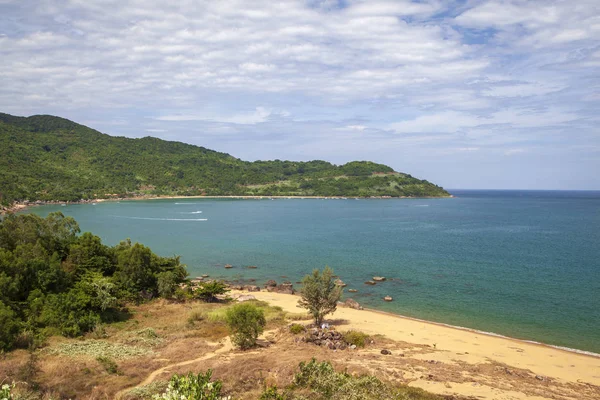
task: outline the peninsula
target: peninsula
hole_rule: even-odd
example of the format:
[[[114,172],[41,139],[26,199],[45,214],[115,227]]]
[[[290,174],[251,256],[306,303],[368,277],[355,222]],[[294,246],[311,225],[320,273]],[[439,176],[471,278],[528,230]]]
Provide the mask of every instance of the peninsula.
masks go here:
[[[45,115],[20,117],[0,113],[0,203],[6,205],[24,201],[76,201],[112,198],[174,196],[333,196],[362,197],[449,197],[448,192],[433,183],[415,178],[408,174],[394,171],[391,167],[367,161],[355,161],[340,165],[318,160],[305,162],[283,161],[244,161],[227,154],[188,144],[149,137],[138,139],[111,136],[60,117]]]

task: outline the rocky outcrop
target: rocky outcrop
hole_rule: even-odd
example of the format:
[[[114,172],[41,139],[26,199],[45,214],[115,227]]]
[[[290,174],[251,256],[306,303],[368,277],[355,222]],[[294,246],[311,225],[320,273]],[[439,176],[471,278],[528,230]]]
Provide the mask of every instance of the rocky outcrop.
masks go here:
[[[261,288],[255,285],[245,285],[244,287],[243,285],[243,289],[248,291],[251,292],[259,292]]]
[[[308,333],[301,339],[308,343],[312,343],[319,346],[323,346],[333,350],[344,350],[348,347],[347,343],[343,340],[343,337],[341,333],[334,330],[313,328],[308,331]]]
[[[363,308],[356,300],[350,298],[348,299],[347,299],[343,302],[340,304],[344,307],[360,310],[364,309]]]
[[[285,294],[293,294],[296,292],[295,291],[291,282],[285,282],[278,285],[277,286],[277,282],[273,280],[269,280],[265,285],[265,289],[269,292],[273,292]]]

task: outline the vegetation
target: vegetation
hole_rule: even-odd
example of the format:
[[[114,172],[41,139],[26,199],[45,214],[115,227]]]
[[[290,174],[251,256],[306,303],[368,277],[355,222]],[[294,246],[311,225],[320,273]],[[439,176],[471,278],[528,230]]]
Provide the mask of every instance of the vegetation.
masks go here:
[[[246,303],[242,303],[232,307],[227,311],[226,318],[227,324],[230,330],[232,343],[243,349],[247,349],[255,346],[258,336],[262,333],[266,323],[266,319],[263,310],[252,304]]]
[[[215,280],[208,282],[201,282],[197,287],[194,292],[194,296],[197,298],[207,302],[213,302],[217,301],[217,296],[225,294],[230,291],[227,286],[224,282]]]
[[[445,190],[425,180],[419,180],[407,174],[395,172],[388,166],[365,161],[355,161],[339,166],[323,161],[296,162],[279,160],[246,162],[225,154],[201,147],[149,137],[134,139],[106,135],[87,127],[59,117],[40,115],[23,118],[0,113],[0,203],[9,204],[15,201],[58,200],[62,201],[146,195],[183,195],[344,196],[361,197],[376,196],[437,197],[449,195]]]
[[[305,332],[306,328],[303,325],[295,323],[290,326],[290,332],[295,335],[298,334]]]
[[[443,397],[427,393],[421,389],[405,386],[393,387],[384,383],[372,375],[365,375],[356,377],[344,372],[336,372],[330,362],[318,362],[314,358],[309,362],[300,362],[299,371],[294,377],[294,383],[292,390],[296,388],[312,390],[309,399],[330,400],[344,399],[367,400],[373,399],[406,400],[441,400]],[[291,394],[286,398],[291,399],[297,398]]]
[[[182,376],[175,374],[170,380],[167,389],[161,394],[153,397],[157,400],[179,400],[183,399],[190,400],[215,400],[222,399],[221,393],[222,387],[222,382],[218,380],[216,381],[211,381],[212,371],[209,369],[205,374],[201,373],[195,375],[191,373]]]
[[[113,247],[105,246],[98,237],[86,232],[78,237],[80,230],[76,220],[57,211],[44,218],[35,215],[9,215],[0,222],[0,350],[9,350],[18,345],[25,347],[40,343],[40,338],[48,334],[60,333],[66,336],[78,336],[93,329],[100,324],[117,321],[127,316],[124,306],[125,301],[138,301],[169,292],[159,288],[160,277],[170,273],[172,283],[182,282],[188,273],[177,257],[166,258],[158,256],[145,246],[126,240]]]
[[[313,270],[312,274],[305,276],[302,280],[302,286],[300,290],[301,299],[299,301],[300,306],[307,309],[309,313],[313,318],[317,327],[322,324],[325,315],[332,313],[336,310],[337,305],[342,293],[342,287],[336,285],[333,276],[333,270],[326,265],[322,273],[317,269]]]
[[[364,333],[359,331],[351,330],[352,331],[345,332],[343,335],[343,340],[349,345],[354,345],[361,348],[365,347],[366,342],[369,337],[368,335]]]

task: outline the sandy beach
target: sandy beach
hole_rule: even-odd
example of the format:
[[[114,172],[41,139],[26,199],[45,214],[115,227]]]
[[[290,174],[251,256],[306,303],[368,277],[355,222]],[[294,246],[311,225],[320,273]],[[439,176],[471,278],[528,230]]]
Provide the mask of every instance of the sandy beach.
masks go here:
[[[416,358],[438,361],[446,365],[460,364],[464,363],[477,365],[493,363],[511,368],[530,371],[541,384],[551,381],[563,384],[567,387],[574,384],[592,385],[596,387],[600,385],[600,357],[568,351],[541,344],[532,343],[514,339],[495,336],[465,329],[452,327],[371,310],[359,310],[338,307],[337,311],[328,318],[333,321],[337,321],[340,330],[356,329],[372,335],[380,334],[394,341],[430,346],[432,352],[417,354]],[[533,396],[519,392],[519,388],[500,390],[496,387],[488,387],[484,384],[473,384],[469,383],[453,384],[451,388],[438,381],[416,380],[411,385],[421,387],[429,391],[442,394],[458,394],[489,399],[539,399],[556,397]],[[289,312],[302,312],[297,306],[298,296],[265,292],[251,293],[258,299],[280,307]]]

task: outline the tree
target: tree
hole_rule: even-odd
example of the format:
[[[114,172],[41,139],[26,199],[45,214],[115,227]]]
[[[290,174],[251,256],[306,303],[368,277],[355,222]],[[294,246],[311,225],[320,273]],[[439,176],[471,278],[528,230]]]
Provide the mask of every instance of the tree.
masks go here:
[[[216,296],[224,294],[230,291],[229,290],[226,284],[221,281],[211,281],[209,282],[203,282],[199,284],[194,293],[195,297],[207,302],[213,302],[217,300]]]
[[[300,306],[307,309],[313,318],[317,326],[321,325],[325,315],[332,313],[336,310],[337,305],[342,293],[342,287],[335,284],[333,277],[333,270],[326,265],[322,273],[317,269],[313,270],[312,274],[305,276],[302,280],[302,287],[300,290],[301,299],[299,301]]]
[[[19,322],[13,310],[0,301],[0,351],[5,351],[10,350],[13,346],[16,337],[20,329]]]
[[[232,342],[242,349],[247,349],[256,345],[256,341],[258,337],[263,331],[266,321],[263,310],[249,303],[243,303],[234,306],[227,311],[226,316],[226,320],[231,333]]]

